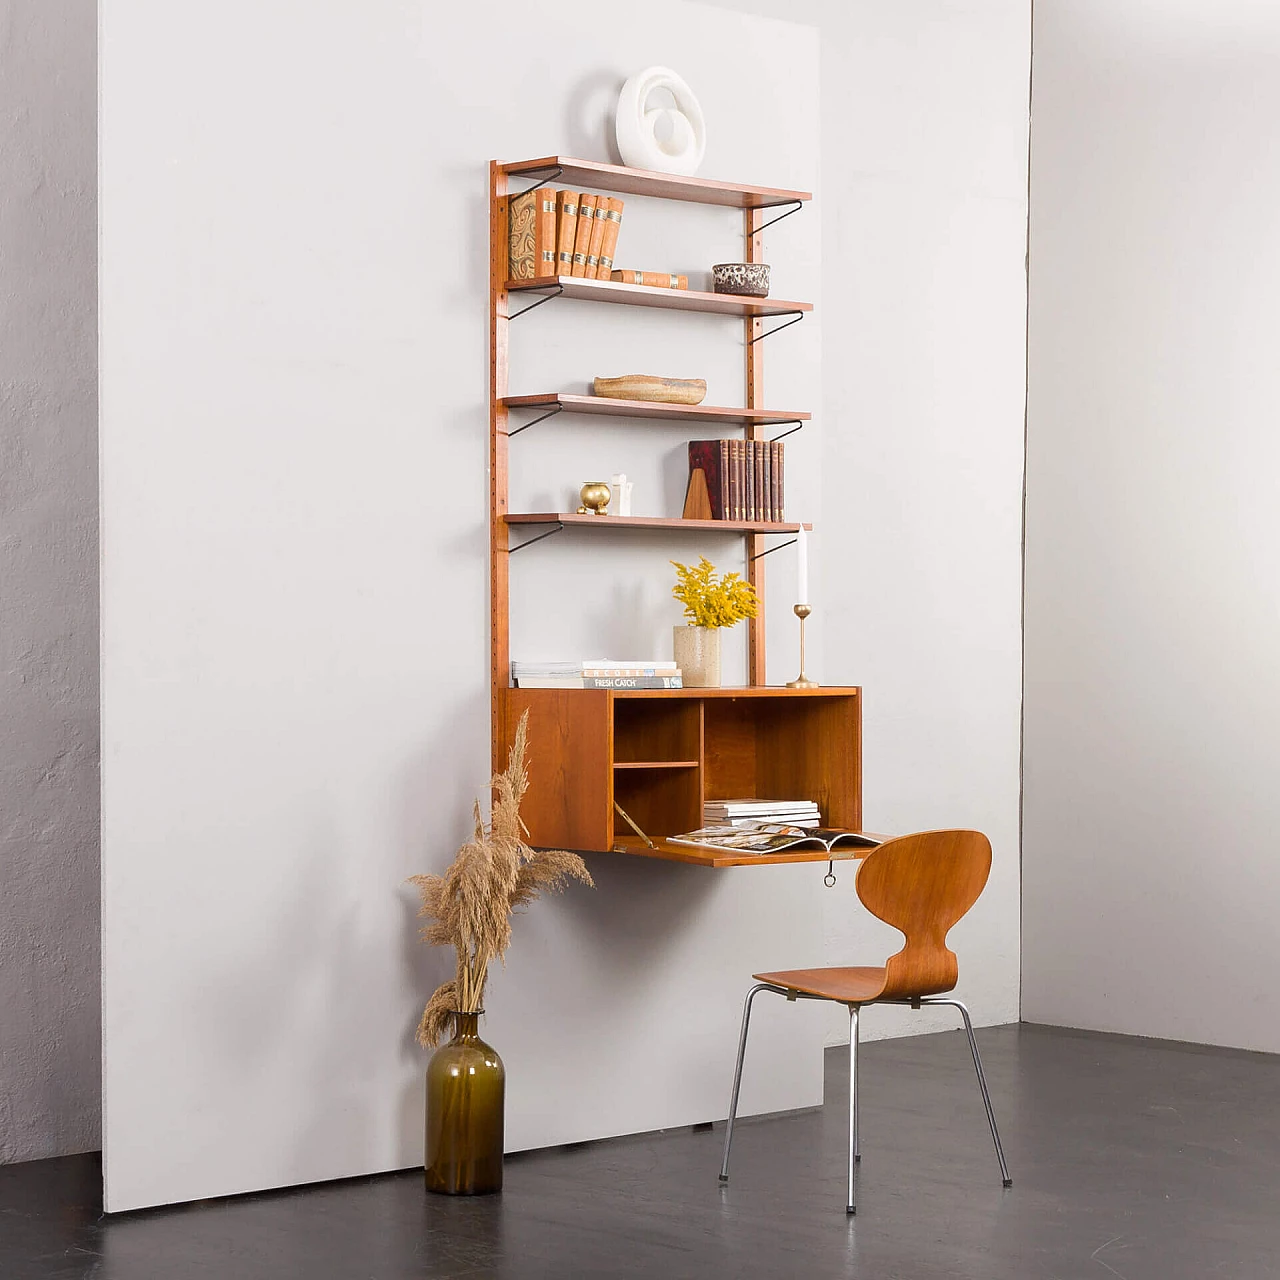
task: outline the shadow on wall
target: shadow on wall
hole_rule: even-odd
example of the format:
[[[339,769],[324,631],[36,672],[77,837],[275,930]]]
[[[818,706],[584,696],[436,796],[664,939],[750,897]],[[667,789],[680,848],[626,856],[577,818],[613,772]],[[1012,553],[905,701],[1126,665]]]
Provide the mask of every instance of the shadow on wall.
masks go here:
[[[624,80],[619,76],[602,72],[584,78],[571,90],[566,115],[566,133],[570,155],[590,159],[605,157],[611,164],[622,164],[621,158],[617,151],[614,127],[615,111]]]

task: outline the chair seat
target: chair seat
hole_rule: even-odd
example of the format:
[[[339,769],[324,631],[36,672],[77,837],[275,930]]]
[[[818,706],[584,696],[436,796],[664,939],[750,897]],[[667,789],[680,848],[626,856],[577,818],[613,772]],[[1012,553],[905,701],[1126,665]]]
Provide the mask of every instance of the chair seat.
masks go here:
[[[758,973],[753,976],[758,981],[789,990],[846,1004],[868,1003],[874,1001],[885,988],[886,972],[885,967],[856,967],[838,968],[832,967],[769,973]]]

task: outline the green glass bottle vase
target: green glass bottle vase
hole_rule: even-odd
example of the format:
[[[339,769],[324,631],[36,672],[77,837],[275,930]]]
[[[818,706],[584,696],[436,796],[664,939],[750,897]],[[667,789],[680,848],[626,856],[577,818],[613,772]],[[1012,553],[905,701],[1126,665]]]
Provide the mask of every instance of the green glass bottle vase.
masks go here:
[[[477,1027],[481,1012],[454,1012],[454,1038],[435,1052],[426,1072],[425,1182],[428,1191],[459,1195],[479,1195],[501,1191],[503,1179],[505,1069],[497,1052],[480,1038]]]

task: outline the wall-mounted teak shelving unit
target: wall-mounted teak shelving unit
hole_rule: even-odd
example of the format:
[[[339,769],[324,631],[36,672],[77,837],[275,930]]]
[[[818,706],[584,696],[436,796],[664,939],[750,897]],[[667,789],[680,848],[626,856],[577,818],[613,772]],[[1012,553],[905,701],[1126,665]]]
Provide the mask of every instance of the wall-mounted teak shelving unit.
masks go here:
[[[564,276],[508,280],[508,195],[542,183],[740,209],[744,220],[744,261],[764,261],[763,229],[811,200],[811,193],[680,177],[555,156],[490,167],[490,525],[492,740],[494,770],[502,767],[520,715],[530,711],[531,784],[524,814],[535,845],[633,854],[716,867],[828,860],[821,850],[766,857],[725,855],[667,844],[663,837],[700,826],[704,800],[744,796],[815,799],[827,824],[861,829],[861,691],[856,688],[791,689],[765,686],[765,609],[749,625],[749,686],[735,689],[638,691],[513,689],[510,684],[509,579],[511,554],[562,530],[642,534],[646,530],[680,531],[702,540],[710,533],[745,537],[748,577],[763,601],[765,537],[798,531],[798,523],[511,512],[508,503],[508,440],[558,413],[691,423],[696,430],[738,428],[751,440],[784,425],[796,429],[810,418],[807,412],[765,408],[763,338],[803,319],[812,303],[655,288]],[[741,408],[621,401],[560,393],[508,396],[508,345],[512,320],[557,299],[724,314],[743,319],[745,403]],[[634,834],[617,810],[624,809],[649,839]]]

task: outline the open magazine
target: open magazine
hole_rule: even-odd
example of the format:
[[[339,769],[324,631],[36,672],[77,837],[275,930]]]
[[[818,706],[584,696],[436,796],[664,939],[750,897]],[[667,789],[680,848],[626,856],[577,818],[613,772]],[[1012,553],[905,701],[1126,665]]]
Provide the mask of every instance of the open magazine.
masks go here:
[[[877,847],[890,837],[882,835],[818,827],[804,827],[787,824],[758,822],[739,825],[721,825],[704,827],[692,832],[668,837],[667,843],[749,854],[767,854],[802,848],[821,848],[830,852],[836,849]]]

